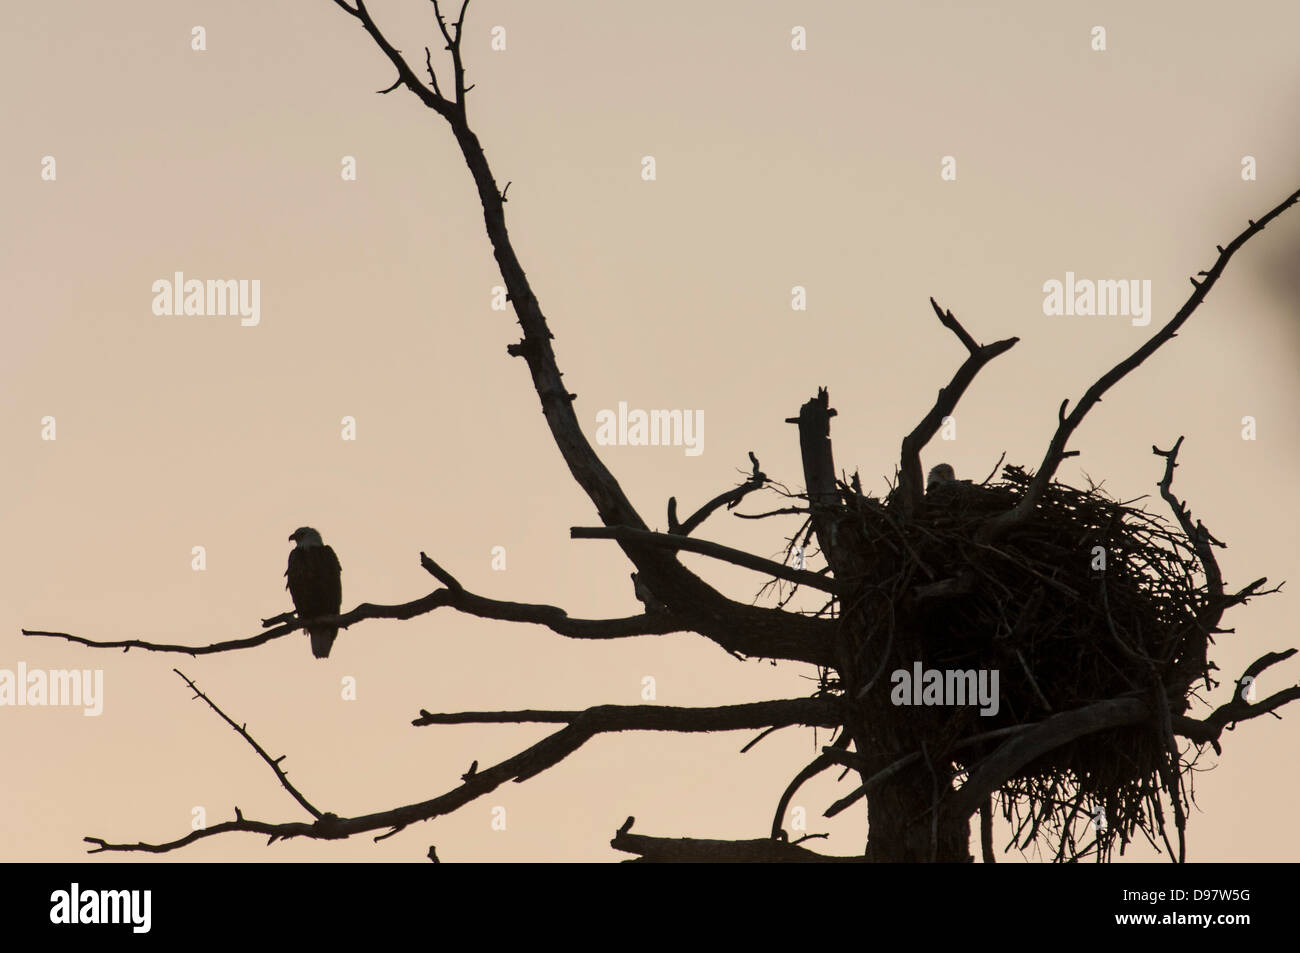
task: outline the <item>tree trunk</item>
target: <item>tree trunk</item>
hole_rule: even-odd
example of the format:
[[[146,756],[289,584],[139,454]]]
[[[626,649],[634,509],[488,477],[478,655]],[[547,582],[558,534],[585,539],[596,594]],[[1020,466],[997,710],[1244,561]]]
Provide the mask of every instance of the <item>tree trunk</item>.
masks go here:
[[[861,761],[859,771],[863,784],[884,769],[922,748],[922,737],[935,737],[936,720],[946,717],[942,710],[893,706],[890,699],[888,672],[903,666],[903,660],[921,658],[916,638],[898,632],[893,639],[872,631],[866,599],[847,592],[841,596],[841,615],[835,647],[835,668],[848,709],[845,726]],[[885,862],[970,861],[968,818],[947,818],[942,810],[942,798],[950,791],[954,774],[951,762],[921,760],[878,783],[868,793],[868,840],[865,853],[869,860]],[[864,574],[860,532],[839,498],[830,433],[830,418],[835,415],[824,387],[788,421],[798,424],[806,490],[818,544],[837,581],[847,585]],[[858,698],[866,684],[872,685],[865,698]]]

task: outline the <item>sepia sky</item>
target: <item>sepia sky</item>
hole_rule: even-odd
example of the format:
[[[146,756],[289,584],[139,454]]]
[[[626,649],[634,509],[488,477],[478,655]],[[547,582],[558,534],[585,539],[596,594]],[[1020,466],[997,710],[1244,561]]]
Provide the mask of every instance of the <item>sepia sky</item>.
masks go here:
[[[0,361],[0,669],[102,669],[104,710],[0,706],[0,860],[78,860],[84,836],[165,842],[234,814],[275,822],[307,819],[252,750],[170,671],[177,666],[258,739],[321,809],[353,816],[432,797],[555,730],[549,725],[411,727],[417,712],[638,704],[648,675],[663,705],[712,705],[810,694],[811,666],[738,660],[691,633],[600,642],[440,610],[408,622],[367,621],[341,633],[329,660],[315,661],[301,632],[250,650],[198,657],[96,649],[20,635],[21,628],[198,645],[257,634],[261,619],[291,609],[283,575],[293,529],[315,526],[342,562],[344,605],[406,602],[432,590],[421,549],[485,597],[555,604],[585,619],[638,613],[626,561],[612,541],[569,539],[569,527],[600,522],[552,443],[524,364],[504,349],[520,335],[512,314],[491,309],[497,273],[472,182],[447,125],[403,89],[378,97],[394,70],[356,22],[329,1],[70,3],[14,6],[0,44],[7,130],[0,153],[0,280],[5,306]],[[510,234],[556,337],[558,361],[592,441],[601,409],[666,408],[703,412],[702,453],[671,445],[597,448],[649,525],[663,529],[669,495],[687,512],[742,479],[752,449],[770,477],[801,485],[796,429],[783,422],[822,385],[830,389],[836,463],[879,494],[893,474],[900,444],[966,355],[929,309],[932,294],[982,342],[1018,335],[1021,343],[986,368],[958,406],[956,440],[932,442],[922,459],[981,481],[999,459],[1037,468],[1064,398],[1074,399],[1174,314],[1225,243],[1300,185],[1300,6],[1287,2],[1024,3],[660,2],[474,0],[464,26],[470,119],[503,186]],[[1153,493],[1164,464],[1150,452],[1186,435],[1174,489],[1220,540],[1227,585],[1300,579],[1297,521],[1300,210],[1293,209],[1247,244],[1180,335],[1108,394],[1076,434],[1059,478],[1083,486],[1088,475],[1122,500]],[[432,843],[444,861],[618,860],[608,841],[630,814],[645,835],[763,837],[780,793],[829,735],[786,728],[740,756],[752,733],[603,735],[546,773],[386,840],[266,842],[248,833],[204,839],[167,860],[421,860]],[[1300,712],[1243,723],[1196,777],[1189,860],[1296,860]],[[1230,611],[1213,656],[1226,683],[1205,700],[1219,705],[1249,661],[1298,643],[1296,589]],[[1043,315],[1044,282],[1078,278],[1150,280],[1153,318]],[[155,315],[152,284],[173,277],[259,281],[260,317]],[[865,805],[826,822],[819,813],[851,786],[827,773],[799,791],[820,851],[861,851]],[[371,0],[371,13],[419,73],[437,30],[424,0]],[[774,557],[798,524],[717,514],[698,535]],[[750,571],[687,554],[683,561],[734,598],[749,600],[764,580]],[[1295,658],[1264,673],[1264,694],[1300,681]],[[745,513],[780,505],[769,495],[746,501]],[[806,288],[807,310],[791,310],[793,286]],[[806,27],[807,50],[791,50],[793,27]],[[940,179],[943,157],[956,158],[956,181]],[[1157,858],[1144,843],[1124,859]]]

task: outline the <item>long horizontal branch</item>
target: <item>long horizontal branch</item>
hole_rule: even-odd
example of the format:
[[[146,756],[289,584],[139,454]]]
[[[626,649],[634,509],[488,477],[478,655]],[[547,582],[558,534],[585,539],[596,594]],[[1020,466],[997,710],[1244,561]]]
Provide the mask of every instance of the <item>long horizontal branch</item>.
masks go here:
[[[835,698],[812,698],[777,700],[698,708],[655,705],[604,705],[573,711],[536,710],[441,713],[431,713],[423,709],[412,724],[416,726],[486,723],[557,723],[598,726],[600,732],[643,730],[682,732],[709,732],[764,728],[777,728],[799,725],[832,728],[839,726],[843,719],[840,704]]]
[[[266,823],[245,818],[237,811],[236,818],[164,843],[113,843],[100,838],[85,838],[97,848],[91,852],[135,852],[166,853],[211,836],[239,831],[263,834],[273,840],[300,837],[315,839],[338,839],[385,829],[388,837],[413,823],[449,813],[509,781],[522,782],[554,766],[597,734],[643,727],[661,730],[733,730],[793,724],[824,725],[833,719],[834,703],[828,699],[791,699],[698,710],[702,722],[716,727],[696,728],[661,727],[654,724],[654,715],[638,706],[600,706],[577,713],[566,726],[519,753],[483,771],[472,770],[463,775],[460,786],[427,801],[351,818],[326,815],[315,822]],[[685,719],[682,709],[665,709],[669,719]],[[629,719],[641,720],[641,725],[631,725]]]
[[[737,549],[713,542],[674,534],[664,534],[626,526],[604,527],[572,527],[570,532],[573,539],[611,539],[629,543],[637,543],[680,551],[689,551],[834,594],[840,591],[835,581],[817,573],[788,566]]]
[[[392,605],[363,603],[342,615],[312,619],[311,624],[328,623],[344,628],[369,619],[410,619],[445,606],[481,618],[540,624],[565,637],[587,639],[605,639],[664,634],[687,630],[682,619],[658,613],[611,619],[573,619],[562,609],[551,605],[518,603],[491,599],[462,590],[442,588],[410,602]],[[140,639],[96,640],[69,633],[22,629],[24,636],[59,638],[95,648],[115,648],[177,653],[195,656],[253,648],[303,628],[306,622],[295,619],[250,637],[196,646],[145,641]]]
[[[1226,247],[1219,246],[1219,256],[1210,270],[1203,273],[1203,281],[1191,280],[1195,290],[1172,319],[1128,357],[1114,366],[1089,388],[1068,416],[1064,414],[1065,402],[1058,412],[1058,426],[1050,442],[1041,465],[1027,490],[1016,507],[993,518],[980,532],[985,541],[993,540],[1028,520],[1067,453],[1065,449],[1069,439],[1088,413],[1111,387],[1140,365],[1157,350],[1172,338],[1201,303],[1222,274],[1229,260],[1247,241],[1288,208],[1300,201],[1300,190],[1297,190],[1259,219],[1250,221],[1249,226]]]
[[[137,639],[99,640],[64,632],[22,629],[24,636],[58,638],[89,647],[131,649],[198,656],[252,648],[300,630],[307,624],[334,624],[342,628],[370,619],[407,620],[445,606],[480,618],[540,624],[565,637],[584,639],[610,639],[693,631],[706,636],[728,651],[758,657],[826,664],[830,656],[829,641],[834,623],[764,607],[750,606],[723,598],[725,612],[653,612],[613,619],[572,619],[563,609],[552,605],[521,603],[492,599],[465,590],[457,580],[421,552],[421,564],[447,586],[412,601],[395,605],[364,603],[339,616],[323,616],[304,621],[286,613],[263,624],[280,622],[253,636],[201,645],[174,644]]]
[[[723,863],[746,862],[807,863],[865,863],[865,858],[861,856],[835,856],[819,854],[797,845],[774,839],[728,840],[659,837],[629,833],[634,819],[629,817],[623,828],[618,831],[610,843],[614,849],[638,855],[641,862],[714,862]]]

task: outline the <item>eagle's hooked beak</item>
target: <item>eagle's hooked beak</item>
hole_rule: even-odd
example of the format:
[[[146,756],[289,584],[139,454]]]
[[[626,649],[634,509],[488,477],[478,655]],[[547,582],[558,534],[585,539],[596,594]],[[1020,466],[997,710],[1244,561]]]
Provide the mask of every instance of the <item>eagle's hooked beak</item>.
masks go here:
[[[288,541],[296,541],[297,535],[296,531],[293,535],[292,533],[288,538]]]

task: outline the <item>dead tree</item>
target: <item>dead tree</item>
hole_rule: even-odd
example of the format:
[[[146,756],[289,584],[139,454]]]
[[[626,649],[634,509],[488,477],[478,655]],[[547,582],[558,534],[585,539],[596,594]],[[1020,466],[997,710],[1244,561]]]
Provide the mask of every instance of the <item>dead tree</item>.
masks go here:
[[[552,767],[599,733],[617,731],[707,732],[817,726],[835,730],[832,741],[778,794],[771,830],[744,842],[654,837],[631,833],[632,818],[614,835],[611,845],[645,860],[877,861],[969,861],[971,821],[978,813],[984,858],[991,861],[993,805],[1011,822],[1016,842],[1054,844],[1056,860],[1108,856],[1138,833],[1160,837],[1174,860],[1185,858],[1186,774],[1206,744],[1219,751],[1222,731],[1300,698],[1300,685],[1252,702],[1244,689],[1260,672],[1297,651],[1266,653],[1235,681],[1232,697],[1200,720],[1187,716],[1193,686],[1216,687],[1207,653],[1226,609],[1271,591],[1262,579],[1230,592],[1213,554],[1219,542],[1172,493],[1172,478],[1182,437],[1165,452],[1160,490],[1175,522],[1054,480],[1072,435],[1108,390],[1174,336],[1219,279],[1236,250],[1300,198],[1298,190],[1225,245],[1176,315],[1134,353],[1101,376],[1067,414],[1068,400],[1060,405],[1056,430],[1036,472],[1010,466],[977,486],[924,487],[920,453],[985,365],[1018,343],[1015,337],[981,346],[952,313],[931,301],[935,314],[967,350],[967,358],[901,446],[897,483],[880,499],[838,478],[829,431],[834,411],[823,388],[787,421],[797,425],[805,492],[762,517],[803,516],[786,556],[816,540],[822,569],[780,563],[693,535],[710,516],[774,485],[752,454],[750,476],[681,519],[674,498],[667,499],[667,532],[652,532],[586,438],[557,364],[550,327],[509,238],[501,190],[467,117],[461,41],[468,0],[450,21],[433,0],[436,22],[450,57],[450,81],[441,85],[427,46],[424,81],[385,36],[362,0],[333,0],[369,36],[397,71],[385,93],[404,88],[449,125],[477,188],[491,245],[523,336],[507,352],[525,362],[556,446],[574,479],[592,501],[601,526],[572,528],[572,538],[613,541],[632,565],[646,611],[623,619],[575,619],[559,607],[495,600],[467,591],[452,573],[421,552],[420,559],[439,587],[399,606],[364,603],[330,621],[345,629],[368,618],[410,619],[443,608],[484,618],[539,624],[572,639],[614,639],[673,632],[695,632],[735,655],[814,665],[821,681],[813,696],[704,708],[604,705],[577,711],[420,712],[413,725],[537,722],[561,726],[532,747],[488,768],[471,765],[457,787],[427,800],[346,818],[315,807],[249,733],[178,671],[187,685],[251,745],[310,818],[282,823],[236,817],[165,843],[124,843],[88,836],[93,851],[167,852],[201,839],[241,831],[279,838],[339,839],[369,832],[378,840],[456,809],[509,781],[521,782]],[[866,797],[870,835],[858,856],[830,858],[790,841],[783,827],[786,808],[802,783],[830,768],[854,772],[861,782],[826,815]],[[958,671],[996,669],[1006,673],[999,716],[987,721],[953,709],[903,708],[891,690],[890,674],[915,663]],[[683,550],[749,568],[783,591],[776,607],[731,600],[678,561]],[[23,630],[91,646],[198,655],[252,648],[304,628],[305,620],[282,615],[251,637],[201,646],[94,640],[65,633]],[[783,608],[794,589],[825,593],[826,608],[806,615]],[[1172,810],[1177,847],[1170,841],[1165,806]]]

